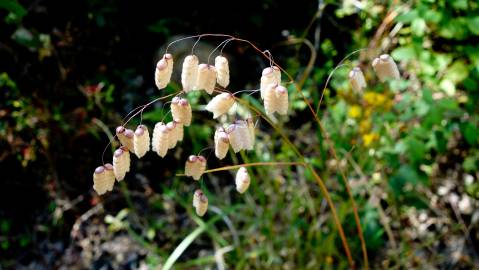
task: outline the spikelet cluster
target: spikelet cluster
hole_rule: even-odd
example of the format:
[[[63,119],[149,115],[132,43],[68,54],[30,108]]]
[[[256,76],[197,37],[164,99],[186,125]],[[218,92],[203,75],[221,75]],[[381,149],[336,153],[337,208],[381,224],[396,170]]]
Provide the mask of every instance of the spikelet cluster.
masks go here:
[[[205,110],[209,111],[213,113],[213,119],[215,119],[224,114],[228,112],[230,108],[234,105],[235,101],[234,96],[230,93],[222,93],[218,95],[216,95],[207,105]]]
[[[115,175],[113,170],[113,166],[109,163],[108,163],[103,166],[100,166],[95,169],[93,176],[93,183],[94,181],[93,187],[99,196],[100,195],[112,190],[115,182]]]
[[[122,145],[128,149],[129,151],[134,152],[134,142],[133,144],[134,133],[131,129],[127,129],[122,126],[118,126],[116,129],[116,135],[121,144]]]
[[[134,151],[135,155],[139,158],[143,157],[150,148],[150,138],[148,128],[144,125],[139,125],[136,129],[134,133],[133,143],[134,145]]]
[[[195,180],[199,180],[203,174],[206,168],[206,159],[202,156],[200,156],[190,155],[185,164],[185,174],[186,176],[190,176]]]
[[[265,97],[266,91],[267,90],[269,85],[273,84],[276,85],[281,83],[281,73],[280,69],[276,66],[266,68],[262,71],[262,75],[260,81],[260,94],[262,99],[266,98]]]
[[[172,116],[174,121],[182,123],[182,125],[187,126],[191,125],[192,115],[192,111],[191,107],[189,103],[185,98],[175,97],[172,99],[171,106],[171,110]]]
[[[267,88],[264,95],[264,103],[265,111],[267,115],[271,115],[276,112],[281,115],[286,115],[288,108],[288,92],[286,88],[280,85],[274,84],[270,84]]]
[[[174,66],[173,58],[171,54],[165,54],[157,63],[155,73],[155,83],[158,89],[160,90],[166,87],[170,81],[173,70],[173,64]]]
[[[388,79],[398,79],[400,78],[400,74],[397,66],[392,57],[387,54],[384,54],[374,59],[372,63],[372,66],[381,82],[385,82]]]
[[[227,155],[229,147],[229,139],[228,135],[222,127],[219,127],[215,132],[214,138],[215,150],[215,155],[219,160],[223,159]]]
[[[250,178],[246,168],[244,167],[240,167],[240,168],[237,172],[235,179],[236,189],[240,194],[244,193],[248,188],[250,184]]]
[[[193,90],[195,86],[197,78],[199,61],[197,56],[195,55],[187,55],[184,60],[182,67],[181,80],[183,91],[188,92]]]
[[[113,157],[113,170],[115,177],[116,178],[118,182],[124,179],[126,174],[126,173],[130,171],[130,154],[128,150],[124,147],[121,147],[115,151]]]
[[[165,124],[161,122],[155,123],[155,127],[153,131],[152,141],[151,142],[152,150],[156,152],[160,157],[164,157],[166,155],[169,148],[169,130]]]
[[[216,68],[213,66],[206,64],[201,64],[198,66],[198,70],[196,83],[194,89],[197,90],[205,90],[208,94],[212,94],[214,90],[216,83]]]
[[[203,216],[206,212],[208,208],[208,199],[201,189],[199,189],[194,192],[193,201],[193,206],[195,209],[197,215],[199,216]]]
[[[220,55],[215,58],[215,66],[217,73],[217,83],[221,86],[225,88],[228,86],[230,81],[229,66],[227,58],[224,57]]]
[[[355,67],[350,71],[349,76],[349,80],[352,88],[355,92],[359,93],[367,86],[365,78],[363,73],[359,67]]]

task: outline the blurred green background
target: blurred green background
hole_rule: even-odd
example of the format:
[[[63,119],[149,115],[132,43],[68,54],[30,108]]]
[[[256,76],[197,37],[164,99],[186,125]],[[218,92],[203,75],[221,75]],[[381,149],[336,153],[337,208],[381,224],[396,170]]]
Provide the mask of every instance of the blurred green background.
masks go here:
[[[32,1],[0,0],[0,269],[163,269],[174,262],[173,269],[344,269],[349,267],[330,209],[310,172],[301,167],[255,167],[249,170],[252,180],[250,189],[242,196],[235,191],[233,170],[206,175],[200,183],[174,175],[181,173],[187,156],[211,145],[216,122],[203,108],[210,98],[203,94],[188,95],[194,110],[193,125],[185,129],[185,140],[163,159],[151,152],[142,160],[133,159],[131,172],[113,191],[100,197],[92,189],[92,171],[102,163],[102,152],[115,128],[129,111],[157,97],[180,90],[179,70],[175,69],[172,84],[160,92],[155,88],[153,75],[156,62],[169,42],[186,36],[207,33],[231,34],[251,41],[263,50],[269,49],[275,59],[303,88],[303,93],[316,109],[325,88],[319,114],[327,133],[320,132],[302,98],[293,86],[289,86],[290,114],[272,120],[301,152],[323,178],[335,205],[357,268],[365,267],[350,201],[338,169],[344,170],[358,207],[371,269],[479,269],[478,244],[479,154],[479,3],[475,1],[352,1],[221,1],[171,2],[98,1]],[[267,122],[259,121],[255,151],[230,156],[219,162],[212,154],[208,160],[208,168],[251,162],[272,161],[301,161]],[[223,51],[230,61],[232,91],[258,88],[261,71],[270,64],[247,44],[232,42]],[[401,80],[379,83],[370,65],[372,58],[387,52],[396,60],[402,76]],[[357,64],[364,70],[368,86],[363,93],[353,93],[346,75]],[[199,186],[206,192],[211,206],[202,219],[195,215],[191,203],[193,193]],[[159,101],[143,114],[143,122],[152,130],[155,122],[172,117]],[[210,37],[201,40],[195,52],[205,61],[208,55],[223,39]],[[196,41],[189,39],[170,48],[177,67]],[[262,105],[257,94],[244,93],[243,98],[259,109]],[[326,87],[328,75],[346,55],[362,47],[338,68]],[[327,137],[336,149],[338,160],[331,155]],[[111,150],[107,148],[105,160],[111,160]],[[238,107],[238,118],[246,114]],[[130,127],[139,123],[136,117]]]

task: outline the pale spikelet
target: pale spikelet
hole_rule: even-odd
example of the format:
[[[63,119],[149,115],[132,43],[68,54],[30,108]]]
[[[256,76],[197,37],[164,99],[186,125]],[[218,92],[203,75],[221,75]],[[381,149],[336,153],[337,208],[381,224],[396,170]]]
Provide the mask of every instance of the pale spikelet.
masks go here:
[[[155,83],[158,89],[160,90],[166,87],[170,81],[173,70],[173,64],[174,64],[172,55],[170,54],[165,54],[162,59],[160,59],[157,63],[155,73]]]
[[[392,57],[387,54],[384,54],[379,57],[374,59],[372,63],[373,68],[375,71],[380,81],[383,82],[387,80],[388,78],[391,79],[398,79],[400,78],[400,74],[396,64],[392,58]]]
[[[175,129],[177,141],[182,141],[184,137],[184,128],[182,123],[180,122],[174,121],[176,125],[176,127]]]
[[[239,120],[235,121],[236,128],[236,132],[237,132],[242,144],[241,148],[245,150],[252,150],[253,148],[253,141],[250,134],[250,130],[248,126],[247,121],[243,120]]]
[[[169,131],[165,124],[161,122],[158,122],[155,126],[153,133],[152,142],[152,150],[156,152],[160,157],[164,157],[167,153],[169,144]]]
[[[193,206],[195,209],[196,213],[198,216],[202,216],[206,213],[208,206],[208,199],[204,193],[203,194],[202,190],[199,189],[195,191],[193,198]]]
[[[96,168],[94,173],[93,176],[93,183],[94,181],[93,187],[99,196],[100,195],[112,190],[114,185],[115,179],[114,171],[113,170],[113,166],[108,163],[103,166],[100,166]]]
[[[121,145],[126,147],[129,151],[134,152],[134,145],[133,141],[134,133],[131,129],[126,129],[122,126],[118,126],[116,129],[116,133],[117,137],[121,144]]]
[[[167,122],[166,126],[168,130],[168,148],[171,149],[175,147],[178,141],[178,137],[177,126],[175,121],[172,121],[168,123]]]
[[[355,67],[350,71],[349,76],[349,80],[351,84],[352,90],[358,93],[359,93],[367,86],[365,78],[363,73],[359,67]]]
[[[226,132],[228,135],[229,142],[234,152],[236,153],[242,150],[243,148],[243,141],[241,137],[241,131],[236,124],[232,123],[234,124],[229,125],[227,129],[226,128]]]
[[[196,83],[198,72],[198,67],[199,61],[196,55],[189,55],[185,57],[182,68],[181,79],[182,84],[183,88],[183,91],[187,92],[192,91]]]
[[[250,184],[250,178],[247,169],[244,167],[240,167],[240,168],[237,172],[235,180],[236,188],[237,191],[242,194],[243,193],[247,190]]]
[[[229,140],[228,135],[224,130],[224,129],[220,127],[215,132],[214,138],[215,148],[215,156],[220,160],[224,158],[227,154],[229,146]]]
[[[212,112],[213,114],[213,119],[215,119],[223,114],[227,113],[232,106],[234,105],[235,101],[234,97],[229,93],[221,93],[213,98],[206,106],[206,110]]]
[[[214,90],[216,82],[216,69],[214,66],[205,64],[200,64],[198,67],[198,72],[196,84],[194,88],[196,90],[205,90],[208,94],[212,94]]]
[[[113,171],[116,179],[119,181],[123,180],[126,174],[126,173],[130,171],[130,154],[128,150],[124,147],[121,147],[115,151],[113,157]]]
[[[275,66],[271,67],[269,67],[264,69],[262,72],[262,76],[260,82],[260,90],[261,98],[264,99],[265,97],[265,93],[267,89],[270,84],[280,84],[281,82],[281,72],[279,68]]]
[[[172,116],[174,121],[182,123],[184,126],[188,126],[191,124],[192,114],[192,110],[190,105],[186,99],[177,97],[172,98],[171,107]]]
[[[276,107],[277,112],[281,115],[286,115],[288,110],[289,105],[288,104],[288,92],[286,88],[280,85],[279,85],[275,88],[275,92],[278,103]]]
[[[248,118],[247,120],[247,124],[250,138],[252,146],[254,146],[255,142],[255,126],[254,122],[252,118]]]
[[[150,137],[148,129],[145,125],[139,125],[135,131],[133,140],[134,146],[134,151],[135,155],[139,158],[143,157],[149,149],[150,147]]]
[[[202,156],[198,156],[190,155],[188,159],[185,164],[185,175],[190,176],[195,180],[199,180],[204,172],[206,168],[206,159]]]
[[[269,84],[264,93],[264,103],[265,111],[267,115],[271,115],[275,112],[277,111],[278,105],[278,100],[276,96],[276,84]]]
[[[217,83],[221,86],[225,88],[229,85],[230,80],[229,67],[228,61],[225,57],[221,56],[217,56],[215,59],[215,66],[217,73]]]

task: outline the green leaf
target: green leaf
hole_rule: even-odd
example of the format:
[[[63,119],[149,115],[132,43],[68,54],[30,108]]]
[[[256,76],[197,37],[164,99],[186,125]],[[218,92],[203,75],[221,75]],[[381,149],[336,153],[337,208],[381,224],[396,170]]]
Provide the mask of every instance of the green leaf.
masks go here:
[[[5,18],[6,23],[19,23],[23,17],[27,14],[27,10],[15,0],[0,0],[0,9],[4,9],[10,12],[6,19]]]
[[[469,123],[465,123],[465,124],[461,126],[461,129],[464,137],[469,145],[476,145],[478,140],[479,130],[477,126],[473,124]]]
[[[412,11],[408,11],[399,15],[396,19],[397,22],[408,23],[410,23],[415,19],[419,17],[419,14],[417,10],[410,10]]]
[[[425,145],[423,142],[418,140],[414,138],[410,138],[407,140],[407,144],[409,157],[413,162],[418,162],[422,161],[424,157],[426,152]]]
[[[405,47],[401,47],[394,50],[391,54],[394,59],[401,60],[410,60],[415,58],[416,56],[416,54],[414,48],[411,46],[407,46]]]
[[[467,25],[469,29],[473,34],[478,35],[479,35],[479,16],[475,16],[477,17],[468,18],[467,21]]]
[[[414,36],[423,36],[427,28],[427,26],[425,20],[421,18],[417,18],[413,20],[411,26],[411,30]]]

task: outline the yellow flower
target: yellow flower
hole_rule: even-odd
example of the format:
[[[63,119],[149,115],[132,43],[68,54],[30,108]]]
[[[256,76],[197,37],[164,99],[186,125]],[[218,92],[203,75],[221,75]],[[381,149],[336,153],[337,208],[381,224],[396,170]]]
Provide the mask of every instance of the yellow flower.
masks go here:
[[[370,145],[374,142],[378,140],[379,139],[379,135],[377,133],[371,132],[373,133],[369,133],[365,134],[362,136],[363,142],[366,147]]]
[[[360,106],[356,105],[352,105],[349,110],[348,115],[349,117],[354,118],[359,118],[361,115],[362,111]]]
[[[371,130],[372,125],[370,121],[371,120],[362,120],[359,124],[359,133],[363,134],[369,132],[370,128]]]

